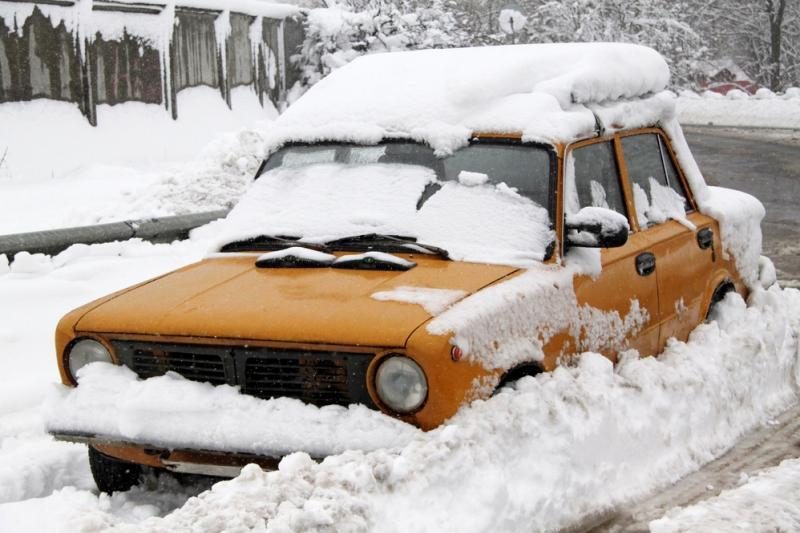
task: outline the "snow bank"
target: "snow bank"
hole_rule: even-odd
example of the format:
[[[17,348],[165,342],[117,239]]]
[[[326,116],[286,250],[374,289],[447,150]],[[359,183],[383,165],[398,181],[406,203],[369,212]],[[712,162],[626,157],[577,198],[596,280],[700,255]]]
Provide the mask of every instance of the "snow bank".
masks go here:
[[[689,125],[711,125],[720,126],[800,129],[800,91],[796,88],[790,88],[782,95],[768,94],[761,91],[754,96],[731,94],[726,97],[717,93],[705,92],[702,96],[689,92],[682,92],[677,101],[677,113],[681,123]]]
[[[513,191],[502,183],[467,186],[448,181],[418,210],[417,204],[426,186],[436,180],[435,172],[427,167],[397,164],[376,164],[348,165],[333,163],[274,169],[256,181],[224,221],[197,231],[196,235],[216,239],[218,248],[227,243],[263,234],[297,236],[309,241],[321,241],[350,236],[374,233],[415,237],[421,242],[445,248],[454,260],[461,260],[529,266],[542,259],[552,238],[547,210]]]
[[[778,466],[764,471],[749,479],[743,474],[744,484],[738,488],[725,491],[718,496],[685,508],[672,510],[664,517],[650,523],[650,532],[655,533],[675,533],[689,531],[711,531],[740,532],[795,531],[800,530],[800,459],[785,460]]]
[[[159,105],[130,102],[113,106],[98,105],[99,127],[91,127],[74,104],[42,99],[29,102],[5,103],[0,106],[0,156],[8,150],[0,175],[13,180],[37,181],[80,175],[88,170],[91,165],[130,166],[141,169],[152,169],[165,163],[192,160],[210,143],[225,133],[258,126],[278,116],[274,109],[261,107],[254,92],[247,88],[236,89],[232,110],[228,108],[215,88],[197,87],[178,92],[179,105],[182,111],[181,118],[175,122]]]
[[[260,121],[269,117],[257,102],[246,106],[246,98],[239,98],[232,113],[210,89],[199,89],[194,95],[182,92],[181,97],[214,104],[200,113],[173,122],[155,106],[124,104],[113,108],[120,122],[92,129],[74,108],[64,103],[41,100],[24,104],[5,104],[0,107],[0,121],[9,127],[0,128],[0,158],[5,145],[9,146],[8,159],[0,168],[0,190],[0,234],[30,231],[229,208],[237,201],[250,184],[264,154],[264,136],[258,131],[266,126]],[[51,111],[55,114],[54,125],[44,125],[43,119]],[[50,156],[42,156],[42,146],[49,146]],[[75,144],[64,144],[64,139],[72,139]],[[249,97],[247,91],[234,90]]]
[[[23,434],[0,439],[0,504],[45,496],[65,486],[71,486],[84,490],[89,490],[96,487],[89,471],[88,459],[85,446],[63,442],[55,442],[49,436],[27,434]]]
[[[53,333],[59,319],[70,310],[89,301],[200,259],[207,246],[201,243],[183,242],[172,245],[155,245],[141,240],[89,246],[76,245],[55,257],[39,255],[19,258],[7,272],[0,272],[0,361],[3,369],[0,384],[0,503],[47,496],[56,489],[66,486],[87,490],[94,486],[88,468],[85,447],[66,443],[55,442],[45,434],[40,406],[52,383],[60,381],[53,351]],[[5,516],[0,516],[0,531],[24,531],[23,521],[4,522]],[[41,527],[37,531],[55,531],[48,527]]]
[[[75,486],[64,487],[43,498],[33,499],[0,506],[0,527],[3,531],[63,533],[105,531],[120,523],[127,524],[136,523],[154,516],[161,516],[182,505],[190,498],[203,490],[204,486],[182,486],[174,479],[163,476],[156,479],[146,479],[147,486],[134,488],[126,493],[104,494],[99,495]],[[86,456],[85,448],[82,455]]]
[[[296,451],[305,451],[314,457],[340,453],[348,449],[370,450],[400,446],[420,433],[416,428],[361,405],[315,407],[290,398],[263,400],[239,393],[238,388],[189,381],[174,373],[142,381],[129,368],[96,362],[79,371],[79,387],[70,388],[59,385],[55,393],[49,396],[44,404],[45,422],[48,430],[110,436],[133,442],[175,448],[233,451],[265,455],[280,456]]]
[[[642,46],[604,43],[503,46],[465,49],[429,50],[364,56],[335,71],[317,84],[282,115],[278,122],[281,128],[273,142],[279,144],[289,139],[317,140],[321,139],[356,140],[369,143],[386,136],[401,136],[425,141],[440,152],[447,153],[466,143],[471,132],[523,132],[528,140],[569,141],[592,132],[596,125],[594,116],[584,104],[638,98],[662,91],[670,78],[667,64],[656,51]],[[635,119],[652,106],[640,105],[638,113],[630,111],[638,106],[628,100],[629,118]]]
[[[797,399],[800,320],[800,291],[773,289],[755,292],[748,307],[733,293],[721,305],[718,321],[699,326],[687,343],[673,341],[660,357],[639,359],[633,354],[626,354],[615,368],[602,356],[586,352],[575,365],[523,380],[488,400],[474,402],[439,429],[415,437],[400,450],[350,451],[315,464],[303,452],[285,457],[277,472],[263,472],[252,464],[236,479],[218,484],[164,518],[150,518],[137,524],[136,531],[171,531],[201,527],[206,531],[265,529],[272,531],[303,531],[333,527],[353,531],[442,531],[446,532],[555,530],[577,523],[584,515],[604,510],[673,481],[721,454],[745,432],[761,425]],[[13,506],[0,509],[0,521],[18,510]],[[96,509],[87,521],[103,516],[112,524],[113,517]]]

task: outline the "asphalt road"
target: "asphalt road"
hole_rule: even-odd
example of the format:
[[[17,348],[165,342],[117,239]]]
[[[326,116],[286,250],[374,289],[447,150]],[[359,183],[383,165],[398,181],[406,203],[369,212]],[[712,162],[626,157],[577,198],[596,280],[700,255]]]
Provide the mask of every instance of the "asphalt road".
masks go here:
[[[762,227],[764,236],[764,254],[770,257],[777,267],[780,280],[786,285],[800,286],[800,140],[786,134],[786,139],[775,140],[769,132],[757,130],[734,130],[707,128],[686,127],[686,136],[697,161],[709,183],[741,190],[756,196],[764,203],[767,213]]]

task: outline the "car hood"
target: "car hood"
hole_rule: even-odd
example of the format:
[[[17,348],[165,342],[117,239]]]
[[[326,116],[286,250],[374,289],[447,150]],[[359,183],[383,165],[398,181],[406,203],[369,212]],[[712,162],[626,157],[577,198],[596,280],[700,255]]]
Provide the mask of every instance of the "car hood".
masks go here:
[[[327,268],[255,268],[256,255],[232,255],[209,258],[123,293],[90,310],[76,324],[76,331],[94,333],[225,338],[386,347],[403,346],[411,333],[432,316],[420,305],[401,302],[391,297],[391,291],[402,287],[443,289],[460,291],[466,296],[514,272],[514,267],[450,261],[419,255],[403,255],[418,265],[407,271],[346,270]],[[390,293],[389,300],[379,300],[372,296],[379,292]]]

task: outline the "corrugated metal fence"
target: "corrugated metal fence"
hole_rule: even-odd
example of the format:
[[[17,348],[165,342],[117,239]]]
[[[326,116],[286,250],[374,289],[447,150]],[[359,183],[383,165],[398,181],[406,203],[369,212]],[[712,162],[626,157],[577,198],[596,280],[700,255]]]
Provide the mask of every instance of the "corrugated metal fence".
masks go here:
[[[231,106],[231,89],[242,86],[251,87],[263,105],[269,101],[279,109],[284,105],[287,93],[300,74],[292,67],[290,56],[296,53],[303,40],[302,16],[296,8],[263,3],[265,15],[256,10],[249,13],[228,11],[228,0],[197,2],[191,1],[156,4],[150,0],[134,1],[128,0],[0,0],[0,103],[46,98],[76,103],[92,125],[97,125],[96,105],[134,101],[162,105],[176,119],[179,114],[176,95],[181,89],[203,85],[219,89],[222,98]],[[198,6],[219,5],[220,9],[199,8]]]

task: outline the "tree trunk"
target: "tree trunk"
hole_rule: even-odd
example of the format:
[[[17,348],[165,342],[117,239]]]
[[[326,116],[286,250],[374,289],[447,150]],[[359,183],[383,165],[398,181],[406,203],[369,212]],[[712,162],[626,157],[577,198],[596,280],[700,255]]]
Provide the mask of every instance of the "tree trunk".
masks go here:
[[[781,88],[781,57],[782,35],[782,28],[786,4],[786,0],[767,0],[767,10],[769,18],[770,30],[770,89],[778,92]]]

